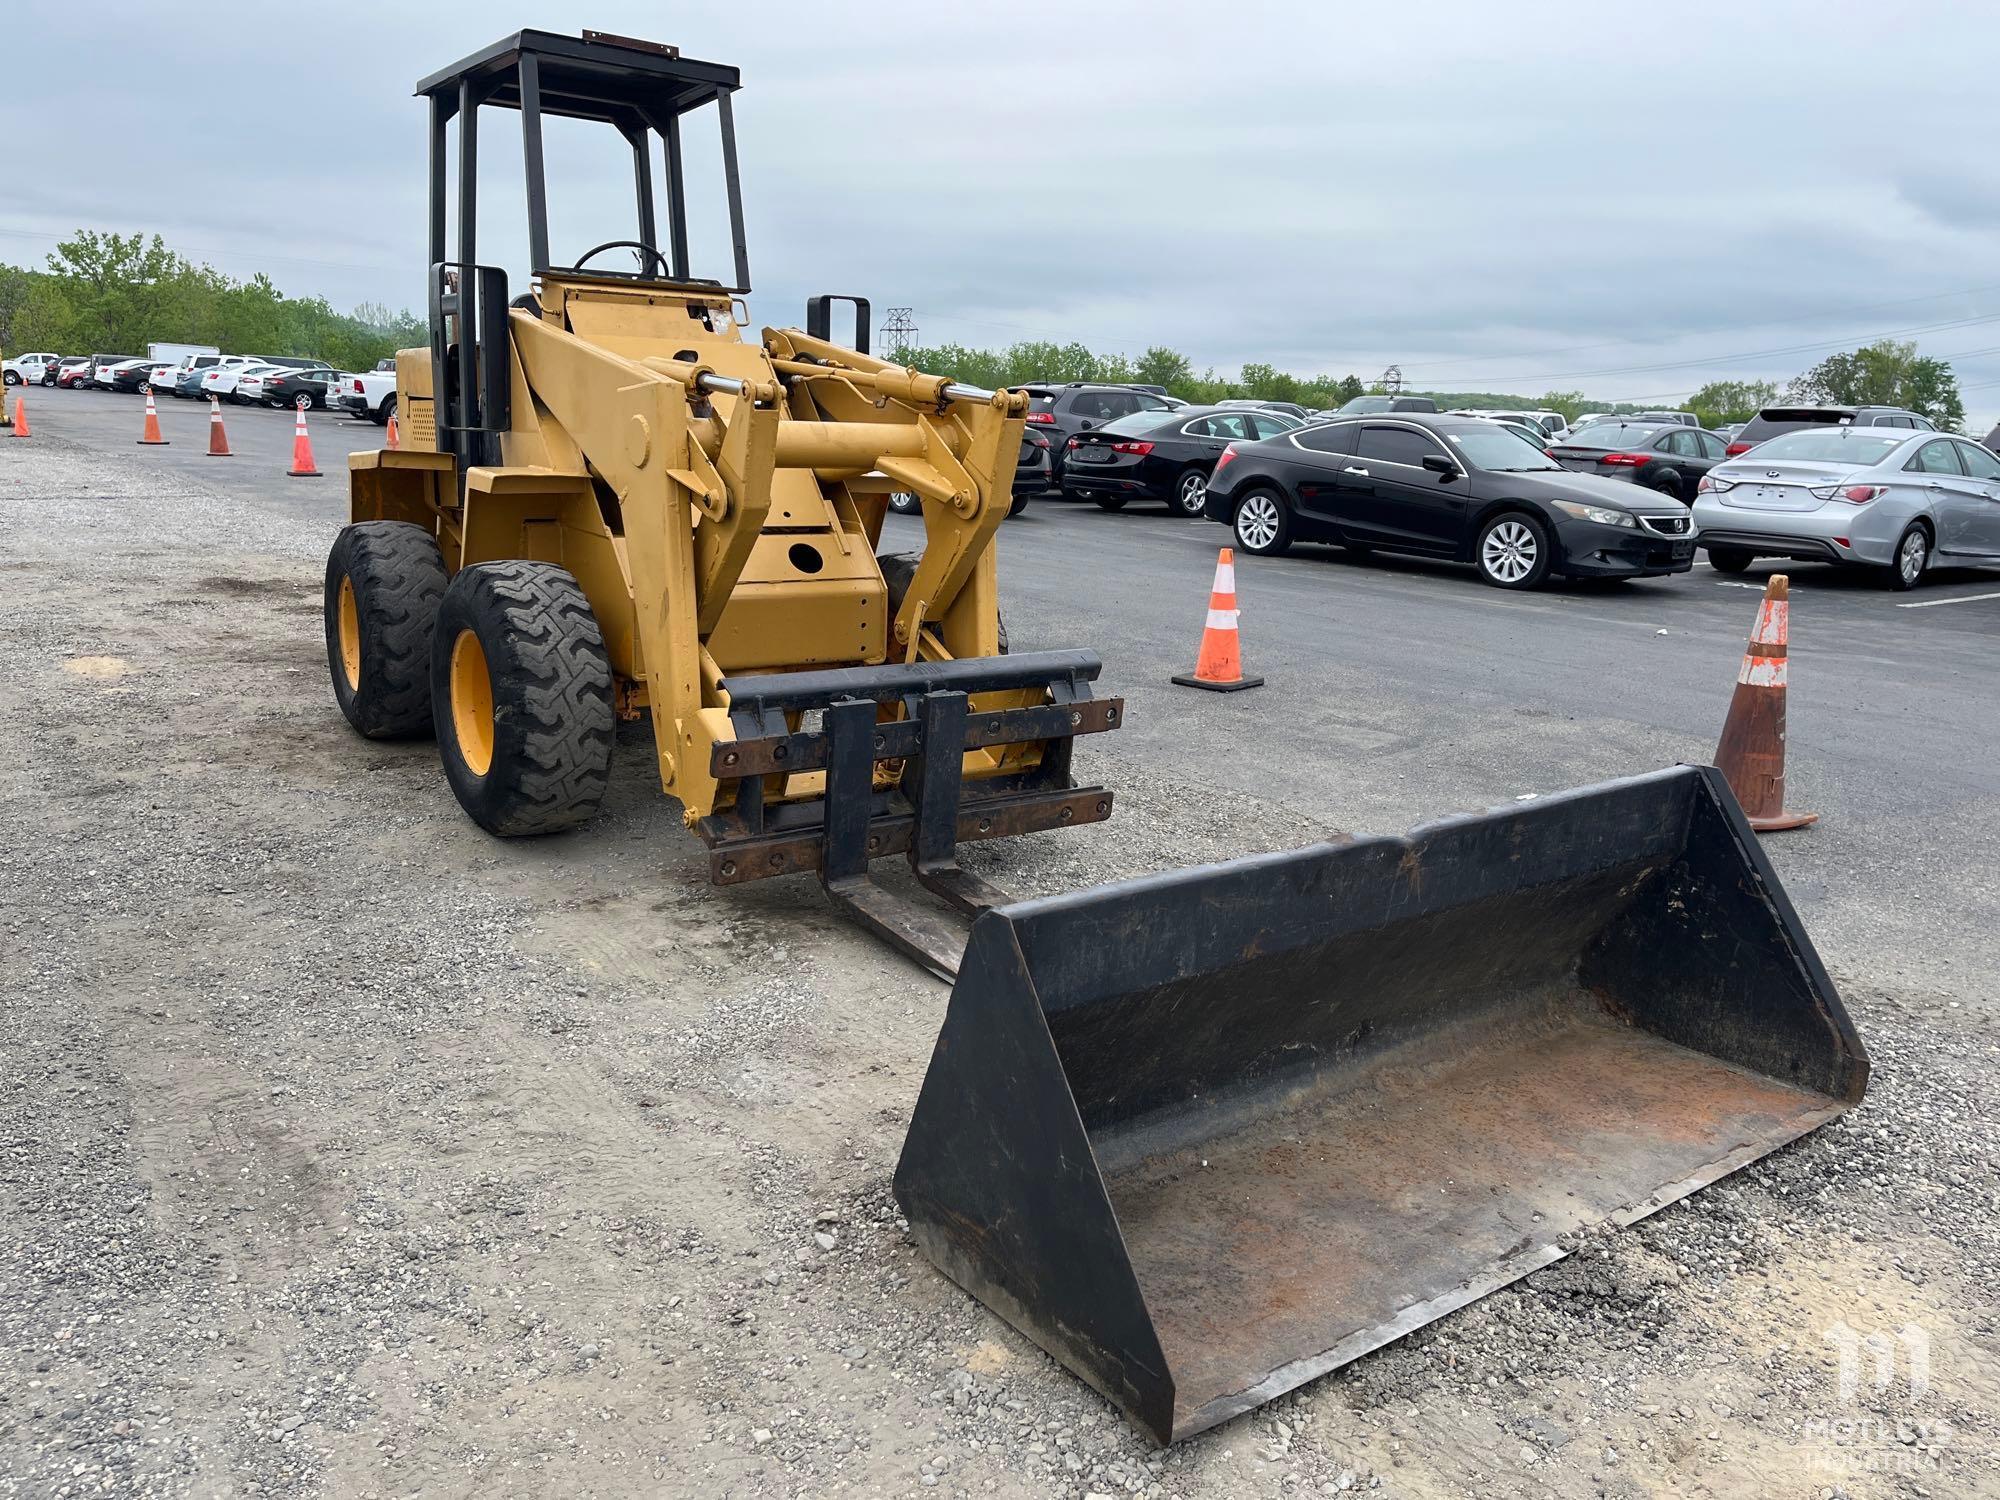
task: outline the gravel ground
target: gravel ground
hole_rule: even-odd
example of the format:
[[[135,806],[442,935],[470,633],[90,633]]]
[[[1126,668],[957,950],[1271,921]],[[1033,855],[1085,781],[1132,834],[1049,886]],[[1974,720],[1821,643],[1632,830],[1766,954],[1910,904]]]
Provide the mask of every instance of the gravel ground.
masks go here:
[[[946,993],[829,913],[808,881],[718,892],[655,782],[646,730],[623,731],[606,815],[580,835],[524,846],[490,841],[458,813],[429,746],[360,743],[330,703],[319,620],[319,571],[334,525],[227,498],[130,456],[40,439],[0,451],[0,878],[5,980],[0,1037],[0,1494],[882,1496],[1862,1496],[2000,1494],[2000,1225],[1993,973],[1916,990],[1892,954],[1874,971],[1836,973],[1877,1066],[1866,1105],[1797,1146],[1260,1411],[1165,1452],[927,1266],[899,1222],[888,1183]],[[1341,806],[1262,804],[1144,764],[1111,735],[1088,743],[1088,764],[1120,793],[1116,837],[1049,836],[978,852],[980,869],[1027,893],[1304,841],[1342,825]],[[1879,1389],[1866,1346],[1852,1394],[1836,1383],[1842,1332],[1928,1338],[1928,1369],[1903,1356]]]

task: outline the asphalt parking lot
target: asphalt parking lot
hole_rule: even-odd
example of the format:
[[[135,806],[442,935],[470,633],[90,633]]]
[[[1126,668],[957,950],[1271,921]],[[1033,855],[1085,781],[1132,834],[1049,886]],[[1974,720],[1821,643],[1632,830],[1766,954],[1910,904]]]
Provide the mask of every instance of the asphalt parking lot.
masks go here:
[[[1855,1114],[1621,1235],[1220,1429],[1164,1452],[929,1268],[903,1235],[887,1186],[945,992],[830,913],[807,879],[717,891],[655,779],[644,726],[621,732],[606,814],[562,840],[497,844],[459,814],[428,745],[359,743],[329,702],[318,596],[325,548],[345,513],[344,455],[382,430],[314,413],[320,480],[287,479],[292,413],[226,408],[234,459],[206,458],[206,405],[163,403],[167,448],[136,447],[143,402],[103,393],[29,391],[35,438],[0,447],[0,807],[14,836],[0,856],[0,946],[14,955],[0,1054],[20,1085],[0,1122],[0,1494],[763,1495],[1533,1496],[1944,1495],[1999,1493],[2000,1154],[1996,707],[2000,574],[1942,575],[1902,596],[1818,567],[1793,568],[1790,800],[1824,820],[1766,844],[1876,1059],[1873,1092]],[[1033,893],[1422,820],[1712,754],[1765,572],[1502,594],[1459,569],[1314,550],[1237,564],[1245,659],[1266,688],[1211,696],[1167,683],[1193,663],[1221,526],[1042,500],[1002,528],[1002,598],[1015,648],[1094,647],[1127,726],[1078,743],[1077,770],[1117,791],[1112,824],[973,850],[991,879]],[[1929,1385],[1838,1394],[1828,1329],[1929,1331]],[[919,524],[891,516],[884,549],[917,542]]]
[[[203,483],[249,497],[265,495],[273,467],[281,478],[291,462],[296,412],[265,407],[223,404],[221,408],[232,458],[209,457],[209,402],[160,397],[154,402],[167,446],[150,450],[150,462],[162,469],[198,472]],[[25,392],[32,429],[110,449],[137,444],[143,429],[144,397],[107,391],[30,387]],[[367,420],[325,409],[308,412],[309,435],[323,479],[290,481],[300,486],[344,485],[345,453],[364,446],[381,446],[384,429]],[[17,389],[9,389],[7,407],[10,414]]]

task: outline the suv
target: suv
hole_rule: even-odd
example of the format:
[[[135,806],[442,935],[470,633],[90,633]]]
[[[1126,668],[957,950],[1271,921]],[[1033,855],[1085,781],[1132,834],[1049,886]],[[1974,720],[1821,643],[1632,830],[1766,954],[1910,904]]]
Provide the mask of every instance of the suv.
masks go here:
[[[1436,413],[1438,409],[1434,400],[1428,397],[1395,395],[1362,395],[1350,399],[1338,408],[1336,415],[1350,415],[1358,413],[1401,412]]]
[[[1935,431],[1935,425],[1929,419],[1907,409],[1884,406],[1791,405],[1763,408],[1728,443],[1727,456],[1734,457],[1779,434],[1810,427],[1879,427]]]
[[[1700,421],[1697,415],[1686,410],[1644,410],[1622,419],[1633,422],[1651,424],[1674,424],[1691,427],[1700,427]]]
[[[1050,485],[1060,484],[1062,457],[1068,438],[1118,418],[1144,411],[1167,411],[1174,408],[1171,401],[1130,386],[1077,382],[1060,385],[1029,384],[1023,387],[1031,399],[1026,420],[1030,430],[1049,438],[1051,463]]]

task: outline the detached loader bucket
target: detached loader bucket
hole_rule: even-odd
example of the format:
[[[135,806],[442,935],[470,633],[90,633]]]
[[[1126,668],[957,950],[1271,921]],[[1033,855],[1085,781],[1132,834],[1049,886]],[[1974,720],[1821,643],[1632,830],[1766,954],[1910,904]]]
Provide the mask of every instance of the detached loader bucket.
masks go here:
[[[1709,768],[1678,768],[1377,838],[1231,862],[998,909],[977,920],[898,1167],[895,1189],[919,1243],[935,1264],[1167,1443],[1225,1421],[1563,1256],[1559,1238],[1583,1226],[1641,1218],[1841,1114],[1863,1096],[1869,1065],[1830,981],[1721,776]]]

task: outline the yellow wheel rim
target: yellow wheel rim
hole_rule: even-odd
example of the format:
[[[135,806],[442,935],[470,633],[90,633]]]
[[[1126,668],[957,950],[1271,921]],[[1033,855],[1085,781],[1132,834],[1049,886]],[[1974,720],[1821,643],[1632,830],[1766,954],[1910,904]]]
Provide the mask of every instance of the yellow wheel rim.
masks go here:
[[[450,676],[451,709],[455,739],[463,762],[473,774],[484,777],[491,767],[494,745],[494,710],[491,681],[484,650],[473,631],[462,630],[453,645]]]
[[[357,692],[361,684],[361,644],[357,606],[351,578],[342,576],[338,601],[337,620],[342,671],[350,692]]]

